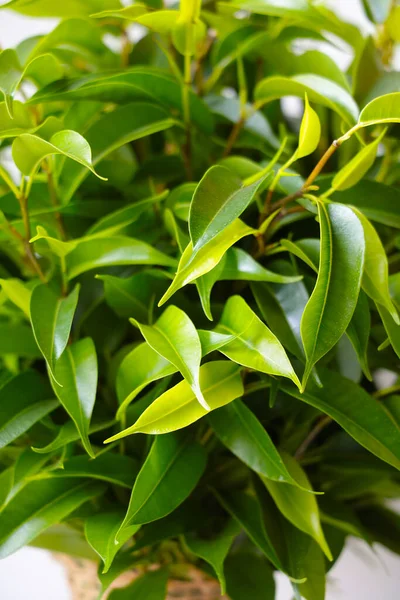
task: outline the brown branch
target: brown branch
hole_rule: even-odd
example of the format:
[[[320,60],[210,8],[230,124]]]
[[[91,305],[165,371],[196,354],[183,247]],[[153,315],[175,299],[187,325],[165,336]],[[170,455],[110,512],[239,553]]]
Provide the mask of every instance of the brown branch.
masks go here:
[[[323,429],[332,422],[332,418],[326,415],[319,419],[315,425],[311,430],[308,435],[298,448],[295,453],[295,458],[299,459],[302,457],[310,445],[316,438]]]
[[[234,125],[228,138],[226,146],[223,154],[223,158],[227,157],[231,152],[234,145],[242,128],[243,128],[245,122],[245,118],[241,117]]]
[[[27,205],[27,197],[23,194],[18,197],[20,206],[22,218],[24,226],[25,232],[25,238],[23,241],[26,255],[32,266],[34,270],[37,274],[42,282],[46,284],[46,279],[43,273],[39,263],[36,258],[33,252],[30,244],[31,234],[30,224]]]

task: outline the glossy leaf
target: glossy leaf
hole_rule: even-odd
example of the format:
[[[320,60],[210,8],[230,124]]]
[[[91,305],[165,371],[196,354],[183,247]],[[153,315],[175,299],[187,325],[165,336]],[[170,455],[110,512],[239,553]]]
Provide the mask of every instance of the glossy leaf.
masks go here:
[[[163,304],[180,288],[194,281],[207,273],[217,266],[227,250],[236,242],[244,237],[255,233],[255,230],[247,226],[238,219],[229,225],[207,244],[197,251],[194,250],[191,241],[187,246],[179,262],[177,272],[171,285],[159,302],[159,307]]]
[[[75,286],[74,290],[66,297],[59,297],[48,285],[39,285],[33,290],[30,303],[30,312],[32,327],[36,341],[47,363],[51,374],[54,379],[54,371],[56,363],[64,351],[68,342],[71,330],[72,323],[78,300],[79,290],[79,285]]]
[[[372,380],[372,378],[368,364],[368,354],[367,356],[369,338],[371,326],[371,319],[368,299],[363,291],[360,292],[356,308],[351,321],[346,331],[356,353],[365,376],[370,380]]]
[[[252,201],[255,195],[265,180],[265,176],[247,185],[234,173],[225,167],[217,165],[210,168],[205,174],[199,183],[194,193],[190,208],[189,227],[194,253],[198,251],[219,234],[237,218],[238,218]]]
[[[297,487],[278,483],[264,477],[261,478],[274,500],[277,506],[284,516],[296,527],[313,538],[318,543],[328,559],[332,558],[331,553],[328,546],[320,523],[320,519],[317,501],[314,495]],[[295,459],[286,453],[281,453],[282,459],[293,478],[295,478],[301,487],[310,489],[310,483],[304,471]]]
[[[8,297],[11,302],[12,302],[22,310],[26,317],[30,318],[30,311],[31,291],[18,279],[11,278],[9,279],[0,279],[0,284],[2,289]]]
[[[10,0],[9,2],[2,4],[1,8],[7,8],[28,16],[53,17],[62,17],[88,15],[96,11],[96,8],[117,8],[119,4],[117,0],[89,0],[84,6],[77,0],[68,0],[62,5],[56,5],[48,0],[35,0],[32,2],[29,0]]]
[[[40,454],[45,454],[54,452],[54,451],[80,439],[80,435],[73,421],[68,421],[60,427],[57,434],[51,442],[39,447],[35,446],[31,448],[33,451]],[[98,423],[92,423],[89,429],[89,434],[95,433],[111,427],[114,423],[114,421],[106,421]]]
[[[358,122],[361,126],[365,126],[382,123],[387,123],[400,122],[400,110],[399,106],[400,92],[388,94],[376,98],[370,102],[364,107],[359,116]]]
[[[102,484],[78,480],[59,479],[61,480],[48,480],[34,481],[30,483],[16,495],[3,511],[0,529],[0,557],[4,558],[31,541],[46,528],[62,520],[82,504],[102,493],[105,489]]]
[[[300,383],[283,347],[273,333],[262,322],[241,297],[233,295],[226,304],[218,327],[218,331],[236,336],[234,340],[223,347],[219,350],[230,359],[242,365],[268,374],[277,375],[290,378],[299,387]]]
[[[327,107],[333,110],[351,126],[357,121],[358,115],[358,108],[354,100],[346,90],[337,84],[330,80],[320,76],[311,74],[303,74],[290,77],[275,76],[264,79],[256,86],[255,95],[258,104],[262,105],[285,96],[297,96],[303,99],[306,92],[309,100]]]
[[[117,265],[130,265],[139,264],[148,265],[175,266],[175,260],[146,243],[135,239],[123,236],[114,236],[112,237],[96,237],[84,239],[77,244],[75,249],[69,252],[66,261],[66,265],[69,279],[72,279],[84,272],[101,267]]]
[[[328,415],[338,423],[351,436],[360,444],[384,461],[400,469],[400,431],[379,403],[360,386],[341,376],[336,372],[321,369],[320,376],[323,384],[323,388],[312,387],[309,392],[299,393],[294,388],[283,384],[282,389],[296,398],[303,401]]]
[[[67,347],[57,362],[55,370],[56,383],[52,386],[61,403],[75,424],[80,434],[85,449],[90,456],[94,456],[88,436],[90,421],[95,401],[97,384],[97,357],[93,341],[89,338],[84,338]]]
[[[225,562],[225,570],[227,586],[227,592],[232,600],[246,600],[248,597],[249,590],[251,588],[252,600],[275,600],[275,584],[272,570],[264,557],[251,553],[239,552],[234,554],[230,554]]]
[[[224,572],[224,563],[230,548],[232,545],[240,530],[236,521],[231,520],[219,534],[214,539],[204,539],[194,536],[185,535],[185,541],[190,551],[200,558],[209,563],[213,568],[218,578],[221,589],[221,594],[226,593],[226,584]]]
[[[226,406],[212,412],[208,418],[212,428],[222,443],[234,454],[258,474],[275,481],[298,485],[297,481],[291,476],[267,432],[254,414],[241,400],[237,399]]]
[[[75,161],[91,171],[99,178],[104,180],[93,168],[91,162],[92,160],[91,149],[87,141],[78,132],[67,130],[56,132],[48,141],[33,134],[24,133],[17,137],[13,142],[12,151],[14,161],[17,166],[24,175],[32,176],[37,170],[44,159],[51,155],[62,155]]]
[[[178,369],[189,384],[202,407],[209,411],[210,409],[204,398],[200,387],[199,378],[200,365],[202,349],[200,339],[193,323],[184,311],[174,306],[169,306],[153,326],[141,324],[134,320],[131,320],[140,330],[150,347],[171,363]]]
[[[85,455],[75,456],[66,460],[63,464],[63,468],[56,470],[51,473],[51,477],[79,477],[99,479],[104,481],[130,489],[133,484],[138,471],[138,464],[136,460],[129,457],[109,452],[99,455],[94,459],[90,459]]]
[[[378,234],[372,225],[364,215],[358,211],[355,211],[363,227],[365,240],[365,260],[362,286],[365,292],[376,302],[383,305],[393,318],[396,323],[400,324],[399,317],[397,312],[390,297],[388,274],[388,262],[384,248]]]
[[[139,525],[159,519],[167,515],[180,505],[193,490],[204,471],[206,464],[206,453],[200,444],[189,439],[187,435],[168,434],[170,435],[157,437],[135,481],[126,515],[116,537],[119,540],[125,529],[134,525]]]
[[[360,181],[369,170],[374,163],[378,148],[380,141],[381,143],[382,135],[373,142],[364,147],[361,151],[335,175],[332,182],[332,188],[335,190],[341,191],[351,187]]]
[[[100,557],[104,564],[103,572],[106,573],[109,569],[117,553],[125,542],[136,533],[140,526],[133,526],[125,530],[125,536],[121,538],[121,542],[116,542],[115,537],[124,517],[124,513],[122,512],[112,512],[95,514],[87,519],[85,523],[85,535],[88,542],[93,549]]]
[[[295,160],[298,160],[313,153],[317,147],[320,139],[321,131],[321,127],[318,115],[311,107],[309,103],[307,93],[305,96],[305,106],[299,134],[299,140],[298,147],[295,153]]]
[[[319,203],[319,213],[321,236],[321,252],[319,272],[314,290],[305,308],[301,322],[301,334],[307,359],[307,364],[303,380],[304,388],[313,365],[334,346],[348,327],[356,307],[363,273],[365,246],[363,228],[359,220],[352,210],[342,205],[332,204],[326,205]]]
[[[57,401],[51,398],[53,395],[50,388],[39,374],[32,370],[28,370],[4,382],[0,390],[0,448],[6,446],[23,434],[33,425],[42,419],[57,407]]]
[[[186,381],[182,381],[156,399],[140,417],[135,424],[105,441],[113,441],[134,433],[141,433],[157,434],[166,433],[183,428],[203,417],[208,412],[198,402],[192,390]],[[203,365],[200,370],[200,385],[206,401],[212,410],[229,403],[243,393],[243,388],[239,368],[231,362],[214,361]]]
[[[109,597],[112,600],[130,600],[131,598],[135,598],[135,600],[165,600],[167,591],[168,570],[164,568],[159,569],[154,571],[150,571],[136,578],[132,584],[125,588],[112,591]]]

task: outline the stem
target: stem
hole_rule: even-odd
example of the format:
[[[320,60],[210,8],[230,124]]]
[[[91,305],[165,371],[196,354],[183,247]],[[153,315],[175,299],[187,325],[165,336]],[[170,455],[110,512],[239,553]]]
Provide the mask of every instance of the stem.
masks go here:
[[[223,153],[223,158],[227,157],[230,154],[239,134],[245,122],[245,118],[242,116],[234,125],[228,138],[227,143],[225,149]]]
[[[25,253],[33,268],[43,283],[46,283],[46,279],[36,258],[34,254],[30,245],[31,234],[29,217],[27,204],[28,200],[26,194],[18,195],[18,200],[20,205],[21,213],[25,231],[25,237],[24,241]]]
[[[190,181],[192,178],[191,149],[191,138],[190,115],[190,97],[191,75],[191,54],[185,54],[184,59],[184,70],[183,93],[182,104],[183,102],[183,111],[186,134],[186,140],[183,149],[183,154],[188,180]]]
[[[17,187],[14,183],[6,170],[0,165],[0,176],[4,181],[6,184],[16,197],[18,197],[19,193],[19,191]]]
[[[50,167],[46,169],[47,171],[47,177],[49,193],[52,204],[56,209],[60,204],[54,182],[53,174]],[[59,211],[55,211],[55,216],[60,235],[63,240],[67,239],[61,215]]]
[[[394,394],[400,391],[400,384],[395,384],[395,385],[379,390],[378,390],[371,395],[375,398],[378,399],[385,397],[389,395]]]
[[[303,185],[302,188],[303,192],[307,188],[309,188],[316,178],[320,173],[327,162],[341,144],[338,140],[334,140],[330,146],[319,161]]]
[[[297,459],[302,457],[310,445],[324,428],[331,423],[332,419],[328,416],[323,416],[318,420],[316,424],[305,439],[300,445],[296,451],[295,456]]]

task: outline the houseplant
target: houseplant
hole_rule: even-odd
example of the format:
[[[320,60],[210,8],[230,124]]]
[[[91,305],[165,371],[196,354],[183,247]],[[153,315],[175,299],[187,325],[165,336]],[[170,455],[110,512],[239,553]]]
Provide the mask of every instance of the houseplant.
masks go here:
[[[400,435],[400,399],[397,381],[400,351],[399,209],[398,124],[400,117],[399,73],[390,71],[400,10],[390,2],[364,0],[375,34],[366,38],[319,2],[273,0],[203,3],[187,1],[166,9],[158,0],[122,7],[118,0],[65,0],[59,4],[42,0],[14,0],[2,6],[29,16],[61,18],[50,34],[33,38],[0,53],[0,148],[1,234],[0,549],[2,559],[28,543],[99,561],[100,597],[119,574],[135,568],[139,577],[125,590],[112,591],[110,598],[165,598],[168,579],[189,579],[192,566],[217,581],[231,600],[274,599],[274,569],[289,576],[296,598],[324,599],[326,577],[350,535],[399,551],[399,516],[385,504],[399,495]],[[339,47],[352,59],[344,74],[329,54]],[[281,98],[298,96],[302,114],[295,119]],[[379,384],[382,367],[388,371],[388,383]],[[321,49],[301,51],[312,43]]]

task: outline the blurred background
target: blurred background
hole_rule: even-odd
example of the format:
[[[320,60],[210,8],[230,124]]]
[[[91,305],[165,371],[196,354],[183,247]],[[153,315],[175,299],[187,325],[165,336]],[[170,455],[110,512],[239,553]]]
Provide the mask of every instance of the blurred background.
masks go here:
[[[343,553],[329,575],[328,580],[327,600],[397,600],[400,596],[400,558],[377,544],[372,549],[359,540],[350,538]],[[0,561],[0,600],[75,600],[69,588],[66,569],[48,551],[28,546],[4,560]],[[13,47],[27,37],[47,33],[57,23],[57,19],[33,19],[5,10],[0,13],[0,49]],[[346,20],[356,24],[364,34],[368,33],[372,28],[362,9],[361,0],[324,0],[323,4],[327,5]],[[278,590],[276,600],[288,600],[292,598],[291,586],[288,579],[280,573],[277,579]],[[350,55],[345,48],[335,50],[331,55],[344,72],[349,65],[351,60]],[[287,109],[296,114],[301,109],[301,101],[296,98],[286,98]],[[400,71],[400,52],[395,58],[395,66]],[[140,32],[133,27],[131,33],[132,37],[140,36]],[[0,0],[0,5],[6,2]]]

